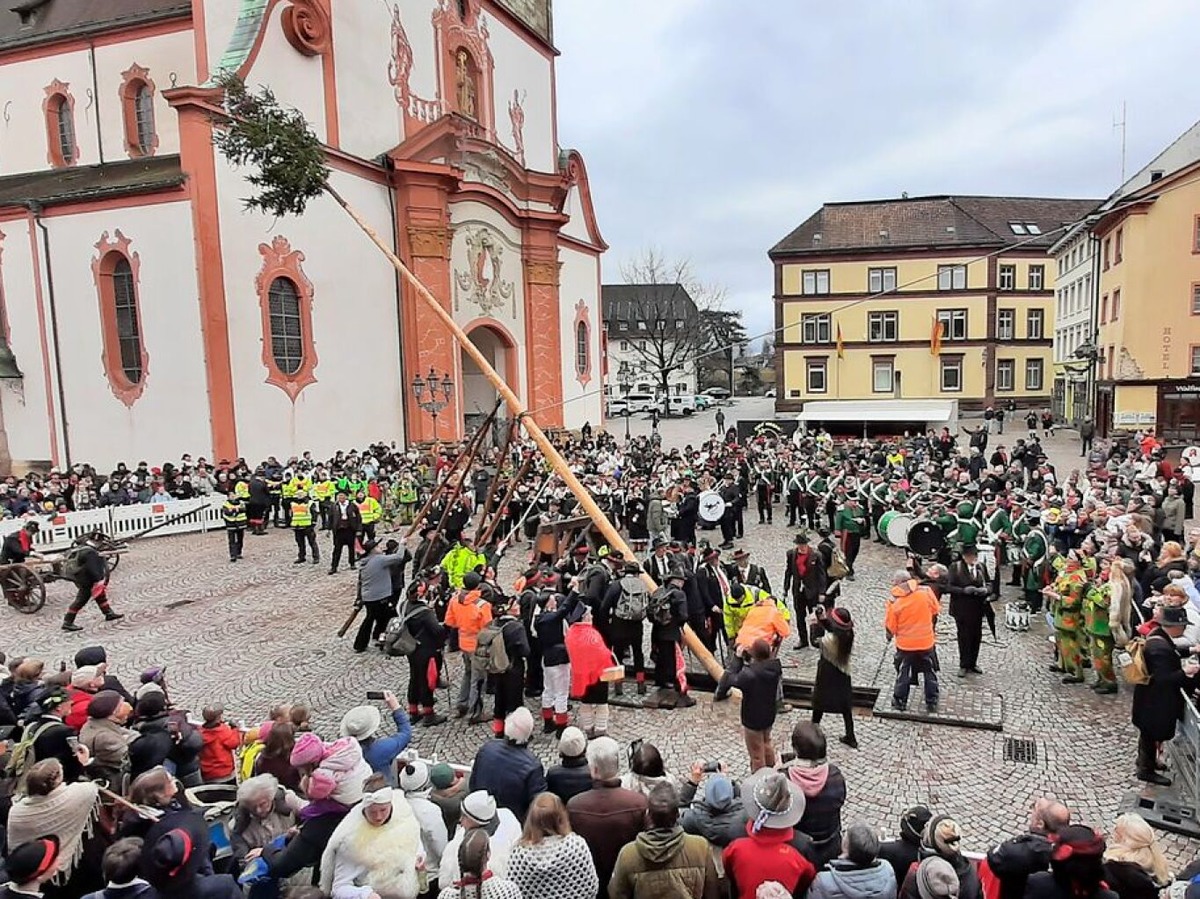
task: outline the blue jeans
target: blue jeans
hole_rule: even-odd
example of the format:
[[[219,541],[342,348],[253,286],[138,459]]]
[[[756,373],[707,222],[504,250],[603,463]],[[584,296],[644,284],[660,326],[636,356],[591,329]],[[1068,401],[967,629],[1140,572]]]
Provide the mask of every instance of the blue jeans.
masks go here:
[[[894,700],[902,705],[907,703],[911,687],[916,680],[918,675],[922,676],[924,684],[924,696],[926,705],[936,704],[939,696],[937,676],[933,666],[933,651],[897,651],[899,667],[893,694]]]

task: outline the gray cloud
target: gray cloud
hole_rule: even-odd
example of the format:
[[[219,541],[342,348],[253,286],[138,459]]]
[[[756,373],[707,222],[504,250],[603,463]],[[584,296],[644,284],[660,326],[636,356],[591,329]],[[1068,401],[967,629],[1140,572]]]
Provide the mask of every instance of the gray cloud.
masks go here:
[[[753,334],[770,329],[773,319],[768,248],[826,201],[931,193],[957,193],[1103,197],[1118,185],[1121,141],[1112,126],[1124,100],[1128,103],[1127,170],[1134,171],[1200,117],[1194,93],[1195,35],[1200,32],[1200,5],[1190,0],[1059,0],[1053,4],[1031,0],[859,0],[760,4],[734,0],[561,0],[555,5],[560,141],[585,153],[601,227],[612,248],[605,261],[605,278],[619,278],[619,264],[649,244],[692,261],[701,278],[723,284]]]

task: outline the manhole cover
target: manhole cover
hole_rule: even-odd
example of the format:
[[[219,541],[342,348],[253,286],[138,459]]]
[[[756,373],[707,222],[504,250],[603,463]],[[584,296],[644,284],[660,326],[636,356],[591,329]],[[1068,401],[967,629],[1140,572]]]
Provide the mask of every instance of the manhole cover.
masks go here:
[[[302,654],[291,655],[278,658],[273,663],[275,667],[283,669],[302,667],[325,657],[327,653],[323,650],[315,649]]]
[[[1004,761],[1027,764],[1036,764],[1039,759],[1036,740],[1025,738],[1006,737],[1004,743],[1004,750],[1003,755]]]

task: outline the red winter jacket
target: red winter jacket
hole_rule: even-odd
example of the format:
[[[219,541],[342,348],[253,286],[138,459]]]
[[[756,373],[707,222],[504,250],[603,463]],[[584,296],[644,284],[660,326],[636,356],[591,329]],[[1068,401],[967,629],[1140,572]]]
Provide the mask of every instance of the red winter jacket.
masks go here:
[[[759,886],[766,881],[779,881],[792,895],[803,895],[816,876],[815,866],[791,844],[794,829],[762,829],[756,834],[752,833],[753,822],[746,822],[747,836],[735,840],[723,850],[723,860],[727,875],[736,887],[736,895],[741,899],[753,899]]]
[[[213,726],[204,725],[201,729],[203,745],[199,755],[199,764],[202,777],[205,783],[227,779],[233,776],[235,769],[234,750],[242,744],[242,734],[227,723],[221,722]]]
[[[88,718],[87,709],[95,694],[73,687],[68,689],[68,693],[71,703],[71,709],[64,720],[65,724],[77,732],[81,730]]]

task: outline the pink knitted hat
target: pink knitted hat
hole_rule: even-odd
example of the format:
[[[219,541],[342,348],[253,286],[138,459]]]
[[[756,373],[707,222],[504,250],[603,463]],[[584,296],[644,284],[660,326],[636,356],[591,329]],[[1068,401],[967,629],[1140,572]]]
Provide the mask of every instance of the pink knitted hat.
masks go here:
[[[290,764],[294,767],[316,765],[321,761],[325,753],[325,746],[319,737],[311,732],[306,732],[297,737],[290,756]]]

